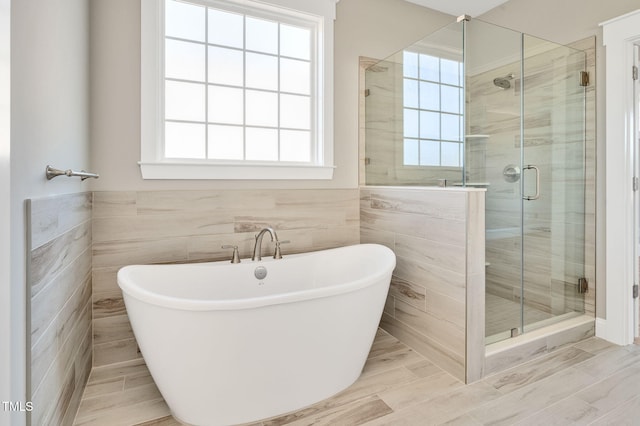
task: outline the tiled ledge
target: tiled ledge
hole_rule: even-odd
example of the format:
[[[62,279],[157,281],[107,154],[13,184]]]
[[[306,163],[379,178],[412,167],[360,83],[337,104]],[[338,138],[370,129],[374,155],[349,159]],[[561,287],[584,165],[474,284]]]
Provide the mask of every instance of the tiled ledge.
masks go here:
[[[476,187],[449,186],[445,187],[433,186],[394,186],[372,185],[361,185],[360,188],[362,190],[372,190],[391,189],[407,191],[443,191],[466,192],[486,192],[486,188]]]

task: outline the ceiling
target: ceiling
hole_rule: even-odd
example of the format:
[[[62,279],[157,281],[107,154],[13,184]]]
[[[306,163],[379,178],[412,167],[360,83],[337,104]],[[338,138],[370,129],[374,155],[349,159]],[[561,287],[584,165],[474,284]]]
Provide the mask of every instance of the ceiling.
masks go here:
[[[445,13],[453,15],[457,17],[464,14],[470,15],[472,17],[476,17],[508,1],[509,0],[405,0],[407,1]]]

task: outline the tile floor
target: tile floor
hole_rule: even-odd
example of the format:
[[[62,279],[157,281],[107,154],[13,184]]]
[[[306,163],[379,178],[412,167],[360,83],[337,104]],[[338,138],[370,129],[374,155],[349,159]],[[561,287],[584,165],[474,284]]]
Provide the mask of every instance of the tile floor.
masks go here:
[[[379,330],[361,377],[349,388],[333,397],[296,412],[257,422],[252,426],[291,425],[410,425],[551,425],[584,424],[603,425],[640,425],[640,346],[619,347],[597,338],[591,338],[580,343],[563,347],[543,357],[466,386],[384,331]],[[131,361],[116,365],[93,368],[74,425],[108,425],[167,426],[180,425],[171,415],[142,361]]]

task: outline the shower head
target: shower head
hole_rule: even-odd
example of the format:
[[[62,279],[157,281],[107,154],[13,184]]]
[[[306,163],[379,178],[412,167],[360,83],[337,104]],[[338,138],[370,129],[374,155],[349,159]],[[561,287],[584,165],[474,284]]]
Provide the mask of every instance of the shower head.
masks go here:
[[[503,89],[507,89],[511,87],[510,79],[511,80],[516,76],[512,73],[510,73],[504,77],[499,77],[494,79],[493,81],[494,85]]]

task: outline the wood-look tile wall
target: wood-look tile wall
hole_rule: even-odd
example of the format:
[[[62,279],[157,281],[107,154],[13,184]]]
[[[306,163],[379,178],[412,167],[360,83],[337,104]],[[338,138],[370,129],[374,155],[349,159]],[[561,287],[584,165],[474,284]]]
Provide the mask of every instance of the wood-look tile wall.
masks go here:
[[[29,293],[29,358],[28,399],[32,401],[34,408],[31,414],[31,425],[53,424],[66,425],[73,422],[92,365],[91,302],[92,283],[91,278],[92,259],[91,246],[92,235],[91,222],[92,201],[91,193],[74,194],[27,200],[28,243],[29,247],[27,276]]]
[[[138,264],[213,261],[231,259],[231,251],[220,249],[223,244],[238,245],[241,258],[251,257],[256,232],[266,226],[274,226],[280,239],[292,241],[282,247],[283,254],[318,250],[360,243],[358,189],[344,190],[247,190],[104,192],[94,192],[93,235],[93,289],[94,365],[98,366],[134,359],[140,357],[116,279],[117,272],[123,265]],[[263,253],[273,253],[273,247],[265,237],[263,244]]]
[[[360,218],[362,243],[377,243],[387,245],[396,253],[397,263],[381,324],[382,328],[427,357],[462,381],[471,382],[483,377],[484,356],[484,191],[470,189],[379,187],[361,187]]]

